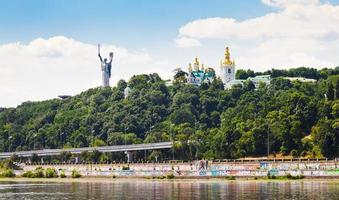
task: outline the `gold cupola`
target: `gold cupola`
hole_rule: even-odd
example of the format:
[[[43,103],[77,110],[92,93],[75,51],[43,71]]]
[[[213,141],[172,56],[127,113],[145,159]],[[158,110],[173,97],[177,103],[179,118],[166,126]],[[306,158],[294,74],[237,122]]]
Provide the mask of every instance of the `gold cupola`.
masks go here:
[[[194,63],[194,69],[195,71],[199,71],[200,63],[198,59],[198,57],[196,57]]]
[[[230,54],[229,47],[226,47],[225,54],[225,58],[222,64],[225,65],[232,65],[235,64],[231,61],[230,57]]]

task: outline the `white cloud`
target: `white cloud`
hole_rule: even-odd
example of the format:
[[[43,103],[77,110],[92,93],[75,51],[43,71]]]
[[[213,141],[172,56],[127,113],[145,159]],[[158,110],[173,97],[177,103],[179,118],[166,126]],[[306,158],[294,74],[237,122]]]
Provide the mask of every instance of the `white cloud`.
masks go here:
[[[201,46],[201,44],[199,40],[187,37],[181,37],[177,39],[176,38],[175,42],[177,46],[177,47],[184,48],[194,47]]]
[[[285,7],[295,5],[314,5],[319,4],[319,0],[262,0],[263,3],[270,6],[277,7]]]
[[[46,39],[36,39],[27,44],[15,43],[0,45],[0,106],[15,106],[24,101],[33,100],[42,100],[56,97],[62,94],[69,94],[74,95],[91,87],[95,87],[101,85],[101,75],[99,58],[97,56],[97,46],[94,44],[83,43],[63,36],[59,36]],[[115,52],[113,64],[111,83],[115,83],[122,78],[126,79],[135,74],[143,73],[155,65],[154,59],[146,52],[132,52],[127,49],[108,44],[102,44],[102,56],[108,56],[109,51]]]
[[[237,65],[241,68],[251,67],[256,70],[265,70],[272,67],[291,67],[306,66],[319,68],[324,66],[333,67],[339,65],[338,57],[339,49],[339,6],[322,3],[316,0],[263,0],[264,3],[273,6],[280,7],[275,11],[262,16],[241,21],[230,18],[213,18],[199,19],[188,23],[180,28],[178,37],[187,37],[199,40],[205,39],[202,48],[209,48],[211,44],[218,40],[218,45],[213,46],[214,49],[220,49],[219,44],[230,45],[232,50],[236,53]]]

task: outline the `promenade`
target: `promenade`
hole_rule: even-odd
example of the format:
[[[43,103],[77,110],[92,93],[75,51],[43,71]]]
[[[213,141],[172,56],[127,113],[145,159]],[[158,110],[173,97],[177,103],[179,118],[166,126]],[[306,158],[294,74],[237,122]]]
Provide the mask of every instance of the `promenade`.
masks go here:
[[[21,164],[22,170],[18,170],[14,173],[18,175],[22,174],[24,171],[33,170],[38,167],[47,168],[54,168],[59,173],[63,170],[67,176],[71,175],[72,170],[77,170],[82,176],[95,177],[110,177],[114,176],[119,177],[157,177],[166,176],[172,174],[176,177],[198,178],[219,177],[235,176],[236,177],[263,177],[268,175],[268,174],[276,176],[285,176],[289,174],[293,176],[302,176],[315,178],[320,177],[330,177],[339,178],[339,161],[329,161],[325,160],[321,161],[280,161],[276,162],[272,161],[235,162],[215,162],[203,160],[199,161],[172,163],[126,163],[92,164],[94,163],[86,164]]]

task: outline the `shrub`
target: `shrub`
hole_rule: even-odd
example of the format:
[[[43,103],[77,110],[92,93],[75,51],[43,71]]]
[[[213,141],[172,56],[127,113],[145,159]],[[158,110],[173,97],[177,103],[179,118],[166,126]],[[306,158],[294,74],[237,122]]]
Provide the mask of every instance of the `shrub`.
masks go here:
[[[117,178],[115,177],[117,176],[113,175],[113,179]]]
[[[32,177],[33,178],[44,178],[44,169],[41,167],[36,168],[33,172]]]
[[[27,171],[22,174],[22,177],[35,178],[43,178],[44,176],[44,172],[43,168],[39,167],[34,170],[32,171]]]
[[[277,176],[273,175],[272,174],[271,179],[276,179],[276,177]]]
[[[167,177],[167,179],[174,179],[175,178],[174,174],[168,174]]]
[[[288,179],[292,179],[292,175],[291,174],[287,174],[286,177]]]
[[[128,166],[124,166],[123,165],[122,170],[130,170],[130,167]]]
[[[44,169],[40,167],[37,167],[35,170],[31,171],[27,171],[22,174],[22,177],[35,178],[43,178],[44,176]]]
[[[226,178],[229,180],[236,180],[235,176],[230,176]]]
[[[15,174],[12,169],[7,169],[1,173],[0,176],[1,177],[15,177]]]
[[[18,161],[19,157],[18,158],[17,154],[15,154],[11,155],[11,157],[9,159],[14,162]]]
[[[2,161],[0,165],[0,168],[11,169],[17,170],[21,170],[23,168],[18,167],[20,166],[15,165],[13,161],[11,159],[7,159],[3,161]]]
[[[293,158],[299,157],[298,156],[298,151],[294,149],[290,152],[290,153]]]
[[[72,178],[80,178],[81,176],[81,174],[77,171],[74,169],[72,172]]]
[[[298,180],[296,179],[301,179],[305,178],[304,175],[302,175],[292,176],[291,174],[287,174],[286,177],[287,179]]]
[[[45,177],[48,178],[57,178],[58,176],[56,170],[52,168],[47,168],[45,171]]]
[[[33,172],[31,171],[27,171],[23,173],[22,176],[23,177],[25,177],[32,178],[33,174]]]
[[[307,151],[302,151],[301,156],[302,157],[306,157],[307,155]]]
[[[66,178],[68,176],[66,176],[64,171],[61,171],[60,176],[60,178]]]

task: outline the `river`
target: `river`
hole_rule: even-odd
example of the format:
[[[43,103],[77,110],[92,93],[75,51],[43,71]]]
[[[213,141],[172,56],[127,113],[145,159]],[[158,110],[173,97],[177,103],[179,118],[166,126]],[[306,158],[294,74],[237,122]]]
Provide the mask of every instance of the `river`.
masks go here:
[[[67,181],[63,182],[50,182],[0,181],[0,199],[16,199],[14,200],[29,199],[35,200],[40,199],[72,199],[76,200],[89,199],[93,199],[97,200],[102,199],[176,199],[242,199],[246,200],[253,199],[324,199],[339,199],[339,181],[314,180],[292,181],[249,181],[203,180],[145,180],[141,179],[135,180],[126,179],[122,180],[98,181],[92,181],[89,179],[78,182]]]

